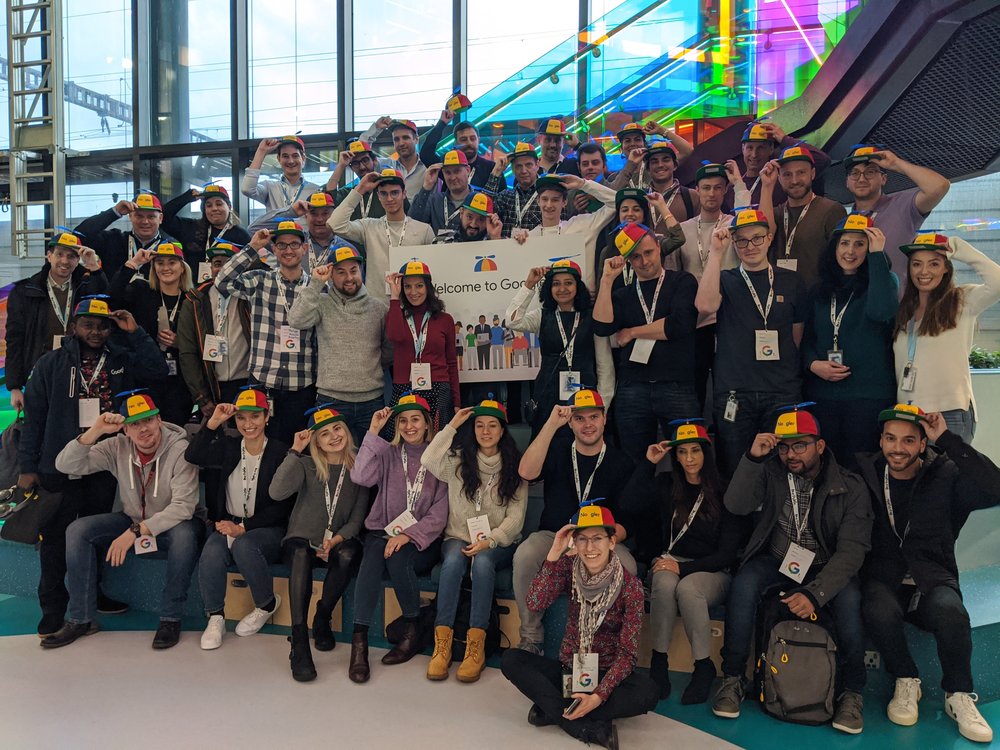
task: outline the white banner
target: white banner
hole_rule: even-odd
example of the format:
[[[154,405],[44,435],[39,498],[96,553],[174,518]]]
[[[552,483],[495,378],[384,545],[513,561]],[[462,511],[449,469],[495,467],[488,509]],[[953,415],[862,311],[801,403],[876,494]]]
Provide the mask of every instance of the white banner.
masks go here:
[[[562,258],[570,258],[583,265],[584,239],[577,235],[532,237],[522,246],[511,240],[396,247],[390,248],[390,268],[396,270],[415,257],[430,266],[434,287],[456,324],[456,345],[461,351],[458,357],[460,382],[478,382],[532,380],[537,376],[541,358],[537,334],[511,331],[505,324],[507,307],[524,283],[531,268],[548,265]],[[537,296],[531,308],[539,307]]]

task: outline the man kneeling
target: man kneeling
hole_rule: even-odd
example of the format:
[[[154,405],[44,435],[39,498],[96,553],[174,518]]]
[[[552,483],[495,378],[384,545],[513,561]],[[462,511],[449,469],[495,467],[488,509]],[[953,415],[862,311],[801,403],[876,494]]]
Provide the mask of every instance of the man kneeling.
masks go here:
[[[147,394],[139,390],[124,395],[120,414],[102,413],[89,429],[62,449],[55,461],[57,470],[69,475],[86,475],[107,470],[118,476],[123,512],[99,514],[78,519],[67,528],[66,539],[69,603],[67,621],[61,629],[40,641],[43,648],[59,648],[100,630],[96,621],[97,565],[95,550],[109,545],[105,560],[119,567],[133,548],[138,555],[165,549],[168,555],[166,584],[163,591],[159,626],[152,644],[155,649],[171,648],[179,641],[180,620],[198,555],[201,524],[193,518],[199,497],[197,468],[183,459],[187,443],[183,428],[161,421],[158,408]]]

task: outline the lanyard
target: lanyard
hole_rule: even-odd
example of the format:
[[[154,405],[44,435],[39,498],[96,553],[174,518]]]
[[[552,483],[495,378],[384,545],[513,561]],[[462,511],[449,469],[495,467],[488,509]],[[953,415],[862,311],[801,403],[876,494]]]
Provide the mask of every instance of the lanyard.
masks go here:
[[[486,485],[477,489],[475,497],[475,506],[476,512],[481,512],[482,498],[484,494],[488,493],[495,483],[500,472],[495,472],[490,477]]]
[[[226,325],[226,314],[230,300],[229,297],[220,294],[217,306],[217,317],[215,333],[220,336],[224,336]]]
[[[582,505],[589,497],[591,487],[597,472],[605,456],[607,445],[603,444],[594,468],[582,492],[581,491],[580,475],[577,460],[577,451],[575,440],[571,446],[571,461],[573,470],[574,480],[578,501]]]
[[[524,218],[527,212],[537,198],[537,192],[534,192],[522,208],[521,204],[519,188],[515,188],[514,194],[515,200],[515,208],[516,226],[521,227]]]
[[[915,359],[917,340],[916,321],[912,319],[907,323],[908,356],[908,364],[912,365]]]
[[[318,267],[325,265],[320,261],[325,261],[327,257],[330,245],[332,244],[332,239],[325,247],[310,237],[310,250],[308,256],[308,265],[310,273]],[[320,252],[316,253],[318,249]]]
[[[853,298],[854,292],[852,291],[846,303],[839,313],[836,311],[836,293],[831,294],[830,320],[833,327],[833,350],[838,351],[839,332],[842,320],[847,309]]]
[[[285,186],[290,184],[287,180],[283,174],[279,182],[279,186],[285,199],[285,207],[289,206],[299,199],[304,188],[305,179],[300,176],[297,190],[293,198],[289,198],[289,196]]]
[[[894,511],[890,495],[889,468],[887,464],[884,471],[884,497],[888,519],[891,527],[894,534],[902,545],[903,539],[897,531],[894,516]],[[904,536],[906,532],[904,529]]]
[[[415,361],[421,362],[421,356],[426,344],[427,334],[427,330],[429,326],[430,312],[428,309],[423,315],[419,332],[415,327],[412,314],[408,312],[403,314],[410,331],[414,343]]]
[[[651,324],[654,319],[658,298],[660,294],[665,277],[665,269],[662,269],[653,295],[651,307],[648,307],[643,296],[639,280],[636,277],[635,287],[640,305],[644,314],[647,324]]]
[[[360,203],[362,218],[368,218],[370,209],[374,199],[375,193],[373,192],[368,194],[368,200],[366,204],[365,200],[365,196],[362,196]]]
[[[83,389],[87,397],[91,397],[90,392],[93,386],[104,366],[107,356],[107,352],[103,352],[95,367],[89,382],[84,379],[81,366],[81,372],[80,376]]]
[[[209,229],[205,247],[206,252],[219,241],[223,239],[223,235],[234,226],[230,213],[230,218],[228,218],[224,226],[219,231],[213,240],[211,233],[211,226]]]
[[[640,163],[638,173],[631,178],[629,183],[632,187],[640,189],[643,187],[645,168],[645,162]]]
[[[71,280],[66,283],[66,302],[63,309],[60,309],[58,301],[54,293],[54,285],[49,281],[46,282],[50,302],[57,318],[62,326],[64,334],[65,333],[72,310],[73,293]]]
[[[774,298],[774,289],[773,287],[774,273],[772,266],[768,265],[768,273],[769,289],[766,306],[762,306],[758,294],[742,264],[740,266],[740,272],[748,288],[754,302],[763,319],[764,325],[764,329],[767,330],[767,322]]]
[[[403,241],[406,231],[406,229],[409,219],[407,215],[403,221],[403,226],[401,231],[399,234],[396,246],[402,246]],[[383,217],[383,222],[384,220],[388,247],[393,247],[392,240],[392,236],[389,225],[388,217]]]
[[[144,482],[142,477],[143,471],[143,467],[137,460],[135,465],[137,474],[139,481],[139,488],[141,511],[141,520],[146,521],[146,496],[149,485],[154,479],[156,472],[156,464],[154,460],[150,472]]]
[[[261,453],[251,476],[248,479],[247,472],[247,453],[245,445],[245,441],[241,441],[241,468],[243,491],[243,519],[249,517],[248,509],[251,494],[255,488],[257,479],[263,456],[263,450],[267,442],[265,438]]]
[[[799,217],[794,226],[789,234],[790,211],[786,202],[783,212],[783,226],[786,239],[785,246],[785,257],[789,258],[791,254],[791,250],[795,235],[799,227],[803,222],[812,203],[815,198],[814,193],[809,201],[805,204]]]
[[[279,289],[286,314],[286,320],[289,313],[291,305],[288,300],[288,292],[287,285],[284,284],[285,279],[279,273],[278,276]],[[294,303],[294,297],[295,289],[302,284],[308,286],[310,277],[303,273],[295,283],[292,290]]]
[[[807,525],[813,493],[811,488],[808,493],[808,500],[805,511],[800,522],[800,513],[798,500],[799,494],[796,488],[791,474],[787,474],[787,478],[790,495],[791,506],[794,519],[794,523],[796,534],[796,542],[800,543],[802,533]]]
[[[332,497],[332,499],[328,482],[324,486],[325,502],[328,514],[328,529],[332,531],[333,516],[337,507],[345,475],[348,473],[345,466],[341,464],[341,468],[336,487]]]
[[[449,200],[448,193],[445,193],[443,197],[443,211],[445,219],[445,225],[449,225],[460,212],[462,208],[462,203],[460,202],[457,208],[449,214]]]
[[[426,471],[426,467],[422,465],[418,471],[412,483],[409,478],[408,469],[408,459],[405,446],[401,446],[400,451],[404,477],[406,487],[407,505],[407,509],[412,513],[416,503],[422,492]]]
[[[182,295],[179,293],[176,301],[168,314],[168,320],[172,325],[180,306]],[[161,291],[160,295],[161,297],[161,307],[166,311],[167,309],[165,300]]]
[[[137,242],[137,238],[131,232],[128,236],[128,255],[127,260],[134,257],[138,249],[155,249],[160,244],[161,240],[159,234],[155,237],[147,247],[144,247]]]
[[[697,220],[697,252],[702,265],[702,270],[703,272],[707,264],[708,252],[703,250],[702,220],[701,220],[700,215]],[[716,225],[710,222],[708,227],[713,227]]]
[[[567,336],[562,320],[561,314],[557,309],[555,316],[559,332],[564,348],[564,355],[569,369],[572,369],[573,353],[573,349],[575,342],[572,340],[575,335],[581,316],[579,312],[575,312],[573,326],[569,336]]]
[[[669,555],[676,544],[685,534],[694,520],[704,500],[705,496],[704,491],[700,491],[694,504],[684,524],[675,537],[673,529],[673,522],[676,514],[672,515],[670,529],[670,539],[666,554]]]

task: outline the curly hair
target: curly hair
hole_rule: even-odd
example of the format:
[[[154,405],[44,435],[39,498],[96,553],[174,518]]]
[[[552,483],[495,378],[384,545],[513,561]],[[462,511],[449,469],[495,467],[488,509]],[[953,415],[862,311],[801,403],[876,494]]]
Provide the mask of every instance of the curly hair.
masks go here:
[[[452,447],[452,453],[460,457],[460,464],[456,471],[463,484],[463,493],[470,501],[474,501],[475,496],[481,485],[478,460],[479,445],[475,436],[474,419],[460,426]],[[503,433],[498,443],[501,460],[500,474],[497,486],[498,504],[502,506],[513,500],[522,480],[518,472],[521,454],[506,425],[502,425]]]
[[[586,285],[582,281],[574,276],[576,283],[576,295],[573,302],[573,310],[582,312],[590,309],[592,305],[591,297]],[[557,304],[551,292],[551,279],[555,277],[555,273],[551,276],[546,276],[539,287],[539,297],[543,311],[555,311],[557,308]]]

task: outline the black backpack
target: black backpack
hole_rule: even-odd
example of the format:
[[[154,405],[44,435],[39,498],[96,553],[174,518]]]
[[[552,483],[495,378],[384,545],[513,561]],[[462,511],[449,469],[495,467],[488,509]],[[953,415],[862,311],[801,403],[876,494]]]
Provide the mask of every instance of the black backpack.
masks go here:
[[[463,582],[461,590],[453,629],[452,656],[453,661],[461,662],[465,657],[467,634],[470,626],[471,608],[471,583],[467,577]],[[501,642],[500,615],[509,612],[507,608],[501,608],[494,595],[492,601],[486,633],[484,649],[486,658],[497,654],[501,652]]]
[[[787,595],[783,593],[765,599],[759,607],[757,621],[758,655],[755,678],[758,697],[765,712],[779,719],[795,723],[815,725],[830,721],[834,714],[834,702],[837,671],[837,657],[832,618],[823,610],[819,610],[810,618],[804,620],[790,613],[787,605],[779,600]]]

